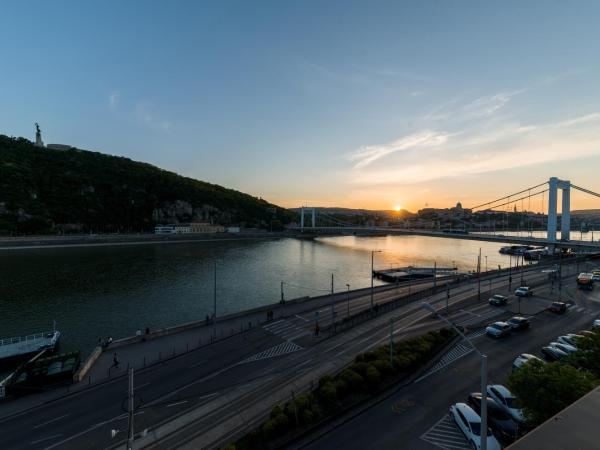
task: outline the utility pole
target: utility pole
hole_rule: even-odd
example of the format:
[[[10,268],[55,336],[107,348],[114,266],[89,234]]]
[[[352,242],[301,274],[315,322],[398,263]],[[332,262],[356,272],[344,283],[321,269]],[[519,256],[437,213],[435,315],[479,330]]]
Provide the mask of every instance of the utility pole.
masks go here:
[[[478,279],[478,300],[481,300],[481,249],[480,247],[479,252],[477,265]]]
[[[508,289],[509,293],[511,291],[512,277],[512,254],[509,254],[509,278]]]
[[[374,303],[374,253],[377,252],[381,252],[381,250],[372,250],[371,253],[371,294],[370,305],[371,309],[373,309]]]
[[[449,283],[446,283],[446,313],[448,316],[449,312],[449,307],[450,291],[450,287]]]
[[[434,263],[433,280],[434,293],[435,292],[437,285],[437,264],[435,260]]]
[[[394,327],[393,318],[390,318],[390,344],[389,342],[390,350],[390,364],[393,368],[393,329]]]
[[[214,296],[213,301],[214,299],[213,318],[213,339],[216,340],[216,335],[217,337],[216,330],[217,308],[217,264],[215,259],[214,266]]]
[[[128,450],[133,450],[134,438],[134,427],[133,423],[134,415],[134,392],[133,377],[134,371],[133,367],[129,367],[129,386],[128,409],[128,435],[127,446]]]
[[[335,317],[334,294],[334,275],[332,272],[331,277],[331,332],[333,332],[334,321]]]
[[[350,317],[350,284],[346,284],[347,288],[347,317]]]

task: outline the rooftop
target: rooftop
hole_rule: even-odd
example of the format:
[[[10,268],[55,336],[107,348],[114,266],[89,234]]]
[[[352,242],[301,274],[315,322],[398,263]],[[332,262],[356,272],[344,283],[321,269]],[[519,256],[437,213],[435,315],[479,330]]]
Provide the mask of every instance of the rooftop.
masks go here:
[[[600,429],[598,425],[600,421],[600,387],[598,387],[548,420],[516,442],[507,448],[507,450],[562,450],[566,449],[589,450],[599,449],[600,435]]]

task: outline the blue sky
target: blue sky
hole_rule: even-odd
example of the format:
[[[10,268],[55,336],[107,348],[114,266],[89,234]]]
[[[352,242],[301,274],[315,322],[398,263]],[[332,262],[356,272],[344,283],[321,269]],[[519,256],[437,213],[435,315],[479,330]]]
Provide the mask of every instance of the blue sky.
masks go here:
[[[400,205],[412,210],[462,201],[465,207],[558,176],[596,190],[600,153],[600,2],[519,1],[511,2],[393,1],[281,1],[65,2],[3,1],[0,32],[0,133],[33,138],[35,121],[40,122],[46,143],[65,143],[148,162],[185,175],[244,191],[286,206],[313,205],[384,208]],[[598,207],[592,199],[574,199],[574,207]]]

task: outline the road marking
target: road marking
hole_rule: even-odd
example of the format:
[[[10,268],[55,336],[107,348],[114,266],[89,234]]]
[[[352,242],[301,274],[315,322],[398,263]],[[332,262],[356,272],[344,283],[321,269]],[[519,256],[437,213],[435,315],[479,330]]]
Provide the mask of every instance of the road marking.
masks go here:
[[[34,426],[34,429],[37,429],[44,426],[62,419],[68,416],[69,416],[69,414],[65,414],[65,415],[55,418],[43,423]]]
[[[219,395],[219,392],[215,392],[213,393],[198,397],[199,400],[213,397]]]
[[[167,408],[183,404],[188,403],[188,400],[183,400],[185,401],[182,401],[166,405]]]
[[[207,360],[202,360],[188,367],[191,368],[189,369],[197,367],[204,364]]]
[[[303,317],[298,315],[297,313],[295,316],[296,317],[307,322],[309,321],[309,320]]]
[[[113,421],[127,418],[127,414],[122,414],[112,418],[98,423],[93,425],[85,430],[82,431],[62,440],[45,448],[44,450],[49,450],[57,447],[63,444],[81,436]]]
[[[462,343],[459,343],[454,346],[433,366],[420,377],[413,382],[417,383],[422,380],[433,374],[438,372],[459,359],[473,352],[473,348]]]
[[[30,441],[30,444],[33,445],[37,444],[41,442],[49,440],[58,438],[62,436],[62,434],[58,434],[56,435],[55,435],[40,439],[34,441]]]
[[[300,346],[291,341],[288,341],[270,348],[249,357],[239,363],[242,364],[261,360],[275,357],[299,351],[304,349]]]
[[[135,390],[138,390],[152,383],[148,382],[147,383],[139,384],[141,385],[136,385],[134,386]],[[130,392],[128,390],[124,392],[127,394]]]
[[[449,414],[446,414],[427,431],[420,437],[420,439],[446,450],[470,450],[470,447],[463,434],[454,423]]]
[[[286,340],[293,339],[306,335],[310,334],[307,330],[299,327],[288,321],[284,319],[263,326],[262,328],[267,331],[273,334]]]

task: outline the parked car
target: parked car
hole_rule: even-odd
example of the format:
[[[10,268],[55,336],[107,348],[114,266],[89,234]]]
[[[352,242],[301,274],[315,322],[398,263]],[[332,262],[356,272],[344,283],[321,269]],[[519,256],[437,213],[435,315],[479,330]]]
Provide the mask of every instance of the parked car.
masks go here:
[[[594,271],[592,276],[592,280],[593,282],[597,282],[600,281],[600,271]]]
[[[505,296],[498,294],[496,294],[491,297],[490,297],[488,301],[490,305],[499,306],[506,305],[507,303],[508,298]]]
[[[522,316],[514,316],[505,322],[512,326],[510,327],[514,330],[521,330],[529,328],[530,324],[530,320]]]
[[[524,286],[520,287],[515,290],[515,295],[522,297],[533,296],[533,291],[530,287]]]
[[[524,353],[524,354],[519,355],[513,362],[512,368],[515,370],[522,366],[524,364],[530,361],[536,360],[541,362],[544,363],[544,361],[536,356],[531,354]]]
[[[592,337],[596,335],[596,333],[592,331],[587,330],[583,330],[578,333],[578,334],[584,336],[588,337]]]
[[[488,396],[487,397],[487,409],[488,423],[494,434],[497,438],[505,443],[512,443],[519,436],[519,428],[517,423],[512,420],[511,416],[506,413],[495,400]],[[482,394],[477,392],[478,393],[471,393],[468,397],[468,404],[475,412],[481,416],[481,410]]]
[[[593,330],[595,328],[600,328],[600,319],[595,319],[592,324],[592,325]]]
[[[568,354],[557,348],[552,346],[546,346],[541,349],[541,351],[546,360],[551,362],[558,361],[568,356]]]
[[[561,336],[557,339],[558,342],[577,347],[577,339],[578,339],[584,336],[573,334],[571,334],[573,333]]]
[[[486,327],[485,331],[487,335],[497,338],[499,338],[510,333],[512,329],[508,323],[504,322],[496,322]]]
[[[562,302],[553,302],[548,309],[548,311],[558,314],[563,314],[567,311],[567,307],[566,303]]]
[[[487,394],[491,397],[510,415],[512,419],[519,423],[524,423],[525,419],[522,410],[518,405],[516,397],[504,386],[496,384],[496,385],[487,385]]]
[[[558,348],[560,350],[568,354],[578,351],[576,347],[558,342],[550,342],[549,346]]]
[[[454,421],[462,432],[472,448],[479,450],[481,447],[481,417],[470,407],[464,403],[456,403],[450,407],[450,414]],[[487,447],[488,450],[500,450],[501,448],[500,444],[491,432],[490,427],[485,432]]]

